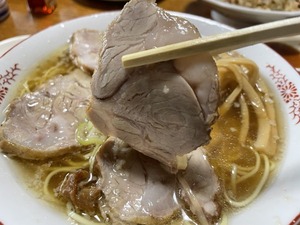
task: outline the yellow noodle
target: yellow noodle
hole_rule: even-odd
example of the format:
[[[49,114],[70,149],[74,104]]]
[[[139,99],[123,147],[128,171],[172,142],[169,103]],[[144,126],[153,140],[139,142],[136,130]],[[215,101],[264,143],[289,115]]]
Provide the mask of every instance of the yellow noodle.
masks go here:
[[[223,213],[221,217],[221,219],[219,223],[217,224],[220,225],[227,225],[228,223],[228,216],[227,215]]]
[[[44,195],[48,198],[56,202],[57,202],[57,199],[53,197],[53,194],[49,191],[50,181],[54,176],[60,173],[67,173],[73,170],[75,170],[79,168],[81,168],[81,166],[77,167],[65,167],[52,169],[54,170],[48,174],[44,181],[43,188]]]
[[[270,171],[273,171],[275,169],[276,165],[274,161],[270,160]]]
[[[259,70],[257,66],[253,61],[241,56],[237,57],[234,57],[230,56],[232,57],[222,58],[222,56],[220,60],[217,60],[220,62],[238,66],[244,68],[243,70],[242,68],[242,74],[246,75],[252,75],[247,77],[250,83],[254,86],[259,77]],[[222,54],[223,57],[226,54]]]
[[[71,160],[66,160],[65,162],[68,166],[75,167],[82,167],[83,166],[83,162],[75,162]]]
[[[242,89],[240,87],[236,87],[232,92],[227,98],[223,104],[219,107],[219,112],[220,116],[224,115],[232,106],[234,102],[240,93]]]
[[[239,84],[247,95],[252,105],[257,116],[258,122],[258,128],[257,137],[256,141],[254,145],[258,150],[262,150],[266,148],[269,138],[271,127],[270,128],[270,123],[268,118],[263,104],[260,98],[254,89],[244,76],[240,74],[238,66],[225,63],[220,62],[222,61],[217,61],[217,65],[221,67],[225,67],[233,72]]]
[[[96,156],[98,152],[99,151],[102,144],[97,144],[93,150],[90,157],[89,158],[89,170],[91,174],[93,171],[94,164],[95,162]]]
[[[255,162],[254,166],[242,166],[232,161],[231,167],[223,163],[219,166],[226,171],[230,168],[230,174],[229,178],[223,177],[224,181],[228,179],[234,198],[238,198],[235,191],[239,188],[240,183],[245,181],[258,174],[261,163],[261,156],[265,163],[263,175],[257,184],[256,188],[247,198],[240,202],[229,198],[225,188],[224,193],[225,198],[233,207],[242,207],[253,201],[259,193],[266,182],[270,172],[275,168],[275,163],[267,157],[274,155],[277,147],[277,142],[279,138],[276,123],[276,116],[274,103],[270,96],[267,86],[259,76],[258,67],[253,61],[245,58],[227,54],[221,54],[216,60],[220,76],[221,84],[221,93],[225,91],[227,96],[225,101],[221,106],[219,111],[221,116],[226,112],[231,109],[236,101],[235,100],[239,95],[239,100],[241,120],[241,126],[239,132],[239,141],[241,146],[245,146],[250,127],[250,116],[248,106],[249,102],[254,110],[258,124],[256,135],[256,139],[254,143],[247,143],[251,145],[246,148],[255,153]],[[212,148],[224,149],[225,152],[227,148],[218,141],[213,141],[219,145],[214,144]],[[237,88],[242,88],[240,94],[236,94]],[[263,153],[260,157],[256,151]],[[233,92],[227,93],[229,88]],[[227,153],[232,154],[231,151]],[[236,108],[232,110],[238,110]]]
[[[249,129],[249,112],[248,107],[246,103],[245,99],[242,94],[241,96],[240,94],[240,99],[239,99],[241,110],[241,127],[239,136],[239,140],[242,145],[246,145],[245,144]]]
[[[209,225],[208,221],[207,220],[204,212],[201,205],[200,205],[189,186],[189,185],[186,181],[182,176],[178,176],[178,180],[182,187],[186,192],[188,197],[192,203],[192,205],[196,206],[196,211],[194,213],[196,214],[197,218],[199,221],[201,225]]]
[[[270,172],[269,161],[268,157],[264,154],[261,154],[261,156],[264,160],[264,171],[262,177],[257,185],[256,189],[255,189],[249,197],[241,201],[236,201],[232,199],[228,196],[227,191],[224,191],[224,195],[226,200],[233,206],[236,207],[243,207],[247,205],[255,199],[259,194],[265,184],[266,183]]]
[[[274,102],[271,98],[267,87],[265,83],[261,80],[263,79],[259,79],[257,82],[257,86],[264,95],[264,99],[265,99],[264,103],[266,110],[271,126],[271,132],[269,140],[268,147],[265,151],[266,154],[271,155],[275,155],[276,151],[277,142],[279,138],[279,137],[276,120],[276,114],[275,109]]]
[[[246,167],[237,165],[237,167],[240,174],[241,172],[242,171],[247,173],[251,170],[253,170],[254,166]]]
[[[86,120],[85,121],[78,125],[78,127],[76,130],[76,139],[81,145],[86,146],[94,144],[102,144],[106,139],[106,137],[97,130],[96,129],[90,121]]]
[[[236,195],[236,185],[237,187],[236,183],[237,185],[236,179],[237,181],[237,168],[235,164],[232,165],[231,176],[231,186],[233,194]]]
[[[260,162],[261,162],[259,154],[255,151],[253,151],[255,155],[256,159],[256,162],[254,168],[246,174],[245,174],[239,178],[237,179],[237,183],[239,183],[255,175],[259,170],[260,166]]]
[[[80,215],[72,210],[72,208],[71,203],[68,203],[67,206],[67,212],[68,216],[81,225],[108,225],[108,223],[98,222],[91,221],[91,219],[87,218],[83,217],[85,216]]]
[[[51,67],[46,70],[39,71],[39,75],[35,75],[35,74],[23,84],[23,88],[24,89],[20,90],[20,95],[22,95],[27,92],[35,91],[36,88],[41,86],[46,83],[45,82],[58,76],[59,75],[69,74],[71,71],[75,69],[75,67],[73,64],[69,63],[70,58],[65,56],[67,55],[63,55],[58,61],[54,63]]]

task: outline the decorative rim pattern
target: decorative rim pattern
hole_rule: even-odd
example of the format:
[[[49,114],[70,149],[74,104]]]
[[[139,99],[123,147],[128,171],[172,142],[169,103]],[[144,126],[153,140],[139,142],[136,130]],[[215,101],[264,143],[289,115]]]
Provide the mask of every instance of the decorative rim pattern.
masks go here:
[[[296,125],[300,123],[300,97],[296,85],[288,79],[286,75],[281,72],[281,70],[276,68],[275,65],[270,65],[270,64],[265,67],[270,70],[270,72],[269,76],[271,77],[285,103],[289,106],[290,110],[289,114],[291,114],[293,120],[296,120]]]
[[[300,225],[300,213],[295,217],[296,218],[292,220],[294,221],[290,221],[292,222],[288,225]]]
[[[1,105],[5,97],[8,92],[9,88],[9,86],[13,84],[14,81],[15,83],[15,78],[21,70],[18,63],[15,63],[13,66],[8,69],[6,69],[4,73],[0,73],[0,105]]]

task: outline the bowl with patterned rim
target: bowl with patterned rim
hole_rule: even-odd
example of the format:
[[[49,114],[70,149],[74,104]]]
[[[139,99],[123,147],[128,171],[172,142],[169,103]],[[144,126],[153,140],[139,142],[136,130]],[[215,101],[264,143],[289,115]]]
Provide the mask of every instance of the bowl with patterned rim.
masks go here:
[[[282,57],[263,44],[259,44],[237,50],[239,53],[253,60],[258,65],[261,74],[270,87],[277,101],[283,119],[285,136],[284,155],[277,175],[268,187],[264,189],[258,198],[250,205],[229,217],[229,224],[233,225],[274,224],[293,224],[294,218],[299,220],[300,198],[300,169],[299,156],[300,112],[300,76]],[[105,30],[111,21],[120,13],[118,11],[93,15],[76,19],[58,24],[31,36],[4,54],[0,59],[0,107],[1,111],[0,120],[4,120],[4,110],[16,95],[19,86],[24,82],[31,71],[56,50],[61,48],[68,43],[73,32],[82,28]],[[72,224],[65,213],[42,200],[30,191],[22,181],[14,166],[13,160],[1,154],[0,159],[0,224],[6,225],[15,224],[29,225],[36,224],[51,225],[55,224],[66,225]],[[175,12],[171,13],[185,18],[199,28],[203,36],[207,36],[229,31],[231,28],[211,20],[188,14]]]

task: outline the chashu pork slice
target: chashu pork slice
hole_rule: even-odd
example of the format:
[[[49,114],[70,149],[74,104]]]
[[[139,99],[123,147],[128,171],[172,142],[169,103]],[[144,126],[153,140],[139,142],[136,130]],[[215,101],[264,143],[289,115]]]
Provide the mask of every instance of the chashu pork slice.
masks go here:
[[[89,73],[93,73],[96,68],[98,63],[99,53],[102,48],[102,46],[103,32],[95,30],[89,29],[80,29],[73,33],[72,37],[71,38],[69,48],[70,56],[74,64],[78,67],[84,71]]]
[[[25,94],[21,97],[17,98],[10,104],[6,114],[6,121],[1,125],[0,132],[0,147],[3,152],[22,158],[36,160],[59,156],[72,151],[81,146],[76,142],[75,131],[79,123],[83,121],[86,117],[86,112],[89,102],[88,98],[90,95],[90,76],[84,73],[81,70],[77,69],[67,75],[59,76],[49,81],[40,88],[34,92]]]
[[[103,205],[99,207],[105,215],[103,216],[111,219],[112,224],[118,224],[117,221],[132,224],[160,224],[170,220],[174,216],[179,213],[180,207],[175,197],[176,183],[175,175],[166,171],[159,162],[140,153],[134,150],[121,140],[116,138],[110,137],[101,148],[96,158],[96,163],[100,173],[97,183],[105,198],[101,200]]]
[[[204,148],[199,148],[187,155],[187,168],[176,174],[166,171],[162,164],[158,161],[148,157],[136,151],[118,138],[110,137],[106,141],[101,147],[95,158],[95,166],[92,180],[88,172],[81,169],[69,173],[57,190],[58,196],[62,196],[67,202],[71,202],[76,210],[80,211],[89,212],[91,216],[98,210],[104,219],[111,224],[169,224],[172,219],[190,216],[198,224],[213,224],[219,219],[221,210],[216,198],[220,190],[220,186],[217,178],[211,166],[206,158]]]
[[[125,5],[120,15],[110,25],[104,35],[103,46],[100,56],[98,67],[92,78],[92,96],[91,105],[88,110],[88,115],[95,126],[106,135],[118,137],[127,143],[133,148],[148,156],[158,160],[175,171],[177,170],[177,156],[181,156],[194,150],[198,147],[209,142],[211,126],[217,116],[218,97],[218,82],[217,69],[214,61],[210,55],[206,54],[130,69],[123,69],[121,61],[121,57],[125,54],[201,37],[196,27],[186,20],[172,15],[157,7],[153,0],[132,0]]]
[[[182,211],[193,218],[200,224],[212,224],[220,217],[220,207],[216,200],[216,197],[220,188],[218,180],[211,166],[206,158],[204,149],[200,148],[188,154],[187,169],[175,174],[166,171],[159,161],[150,158],[136,151],[118,138],[110,137],[101,148],[96,157],[96,167],[99,174],[93,174],[98,177],[96,184],[96,189],[102,191],[103,196],[100,202],[99,208],[104,218],[110,218],[111,224],[162,224],[169,223],[175,216],[180,218]],[[67,185],[62,189],[70,190]],[[91,201],[90,205],[95,205],[96,202]],[[94,194],[93,189],[91,189],[91,197]]]
[[[210,223],[217,220],[220,216],[221,209],[219,205],[216,200],[217,196],[220,191],[220,185],[217,177],[206,156],[204,147],[200,147],[185,156],[188,158],[187,168],[185,170],[181,170],[177,175],[179,186],[181,190],[180,192],[180,196],[186,203],[189,207],[191,211],[196,217],[201,224],[205,224]]]

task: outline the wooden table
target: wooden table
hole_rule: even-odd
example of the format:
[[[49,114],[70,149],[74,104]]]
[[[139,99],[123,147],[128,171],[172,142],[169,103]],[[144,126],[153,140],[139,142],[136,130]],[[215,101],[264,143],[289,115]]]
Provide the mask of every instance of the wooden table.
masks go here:
[[[57,7],[52,14],[44,16],[38,16],[32,15],[28,9],[26,0],[7,0],[10,10],[10,16],[4,21],[0,22],[0,41],[4,39],[19,35],[32,34],[57,23],[79,17],[98,13],[122,9],[125,3],[123,2],[110,2],[98,0],[57,0]],[[167,10],[194,13],[194,9],[201,8],[201,3],[197,2],[197,0],[159,0],[157,5]],[[206,10],[207,14],[205,15],[209,16],[208,10]],[[200,9],[198,13],[202,13]]]
[[[123,2],[110,2],[98,0],[57,0],[57,7],[52,14],[44,16],[38,16],[31,14],[27,7],[27,4],[25,0],[7,0],[10,10],[10,16],[5,20],[0,23],[0,41],[2,40],[20,35],[29,34],[33,34],[57,23],[83,16],[104,12],[122,9],[125,3]],[[174,11],[184,12],[210,18],[210,8],[199,0],[157,0],[158,6],[164,9]],[[280,53],[285,58],[300,72],[300,53],[284,46],[278,44],[270,46]]]

